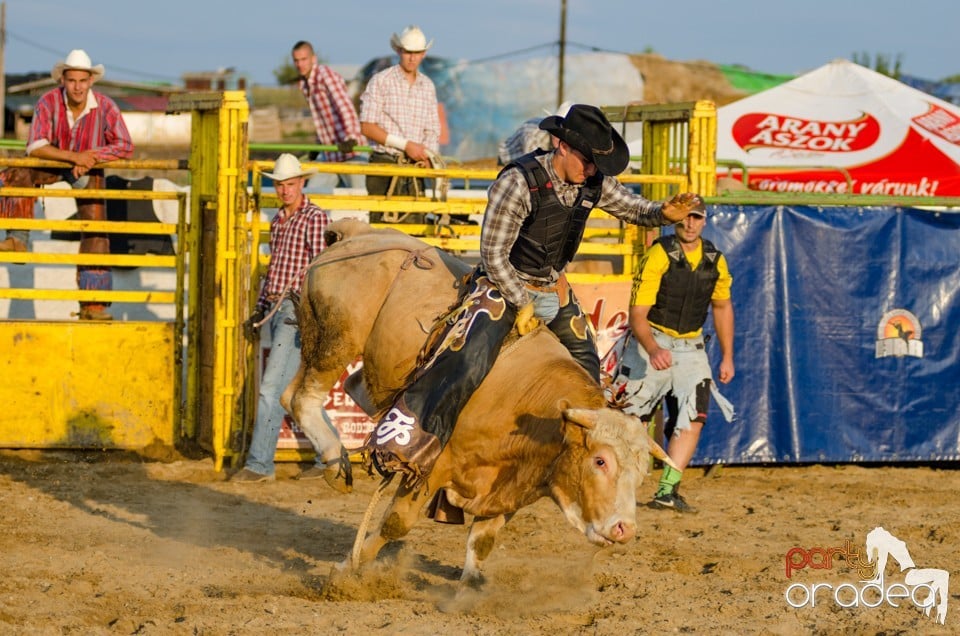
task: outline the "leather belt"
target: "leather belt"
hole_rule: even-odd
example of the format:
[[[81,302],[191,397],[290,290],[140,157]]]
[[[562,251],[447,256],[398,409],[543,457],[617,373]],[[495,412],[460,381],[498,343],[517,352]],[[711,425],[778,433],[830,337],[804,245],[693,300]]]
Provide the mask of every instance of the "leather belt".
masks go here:
[[[559,280],[558,282],[548,283],[525,282],[524,287],[529,290],[540,292],[556,292],[559,286]]]

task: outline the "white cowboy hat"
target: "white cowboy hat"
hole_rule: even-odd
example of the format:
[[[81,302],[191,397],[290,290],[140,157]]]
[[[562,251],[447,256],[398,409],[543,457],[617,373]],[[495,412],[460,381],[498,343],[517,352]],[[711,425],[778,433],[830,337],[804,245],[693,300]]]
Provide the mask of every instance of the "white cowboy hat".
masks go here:
[[[68,55],[65,60],[57,63],[52,70],[51,75],[54,80],[59,81],[64,71],[69,70],[82,70],[90,72],[95,82],[103,77],[105,70],[103,64],[93,65],[90,56],[83,50],[77,49],[71,51]]]
[[[558,108],[556,112],[552,112],[547,109],[543,109],[544,115],[548,116],[552,116],[554,115],[562,117],[566,116],[566,115],[573,104],[573,102],[569,101],[564,101]]]
[[[401,32],[399,36],[395,33],[391,36],[390,44],[396,50],[405,50],[411,52],[420,52],[428,50],[433,44],[432,38],[429,43],[426,40],[425,36],[419,27],[412,25],[407,27]]]
[[[262,173],[276,181],[283,181],[297,177],[301,177],[305,178],[316,174],[316,170],[303,170],[299,161],[294,155],[287,153],[282,153],[276,161],[273,173],[267,172]]]

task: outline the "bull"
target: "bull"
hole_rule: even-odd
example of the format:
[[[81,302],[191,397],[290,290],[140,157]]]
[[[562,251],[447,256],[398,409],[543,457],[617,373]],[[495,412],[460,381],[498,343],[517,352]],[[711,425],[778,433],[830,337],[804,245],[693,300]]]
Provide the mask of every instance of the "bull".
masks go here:
[[[384,545],[407,534],[432,496],[432,512],[461,509],[472,516],[461,583],[476,586],[483,582],[482,564],[493,548],[497,533],[518,510],[546,496],[558,505],[566,519],[592,543],[601,546],[630,541],[636,535],[636,491],[648,469],[648,453],[668,461],[662,449],[650,438],[638,420],[608,406],[603,391],[549,330],[542,328],[506,345],[490,372],[460,414],[453,433],[424,484],[401,483],[380,522],[368,536],[361,527],[349,566],[372,561]],[[460,284],[472,267],[453,256],[394,229],[375,230],[360,221],[347,220],[329,225],[326,248],[306,273],[298,314],[302,340],[301,366],[281,400],[308,436],[322,435],[330,427],[320,405],[348,363],[363,355],[361,385],[350,392],[364,394],[360,404],[374,417],[387,409],[413,369],[432,323],[456,301]]]

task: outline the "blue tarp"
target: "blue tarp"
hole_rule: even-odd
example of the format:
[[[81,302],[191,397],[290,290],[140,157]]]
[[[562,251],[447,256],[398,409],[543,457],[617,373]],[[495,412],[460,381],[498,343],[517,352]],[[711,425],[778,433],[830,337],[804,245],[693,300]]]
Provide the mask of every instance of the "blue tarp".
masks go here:
[[[435,83],[438,100],[445,108],[450,137],[449,143],[441,147],[441,154],[463,161],[497,157],[497,145],[505,139],[527,119],[554,113],[558,107],[557,90],[559,62],[555,57],[538,57],[520,60],[469,62],[427,57],[420,68]],[[566,55],[564,66],[564,101],[604,105],[622,105],[643,99],[643,77],[628,55],[592,52]],[[364,85],[372,74],[397,62],[395,58],[385,57],[370,61],[360,73]]]
[[[736,377],[720,390],[735,404],[738,419],[728,424],[712,405],[693,464],[778,462],[789,463],[834,462],[956,461],[960,455],[960,214],[900,208],[871,208],[756,206],[718,206],[712,209],[705,236],[726,254],[734,280]],[[715,338],[707,346],[715,369],[719,353]],[[704,332],[714,330],[709,320]]]

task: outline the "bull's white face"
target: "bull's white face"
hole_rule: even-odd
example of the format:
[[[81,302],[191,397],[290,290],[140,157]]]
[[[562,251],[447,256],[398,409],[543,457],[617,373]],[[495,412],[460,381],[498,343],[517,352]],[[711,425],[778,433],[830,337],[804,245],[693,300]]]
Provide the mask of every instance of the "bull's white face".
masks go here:
[[[635,462],[627,460],[621,462],[612,446],[601,445],[591,451],[583,463],[582,497],[583,501],[583,515],[586,525],[584,531],[590,541],[599,545],[608,545],[613,542],[624,543],[633,538],[636,532],[636,490],[639,483],[638,471]]]
[[[638,421],[614,409],[599,409],[591,412],[589,429],[581,428],[583,421],[567,421],[567,443],[555,476],[554,495],[569,522],[582,531],[592,543],[602,546],[630,541],[636,534],[636,491],[646,471],[647,461],[645,439]]]

